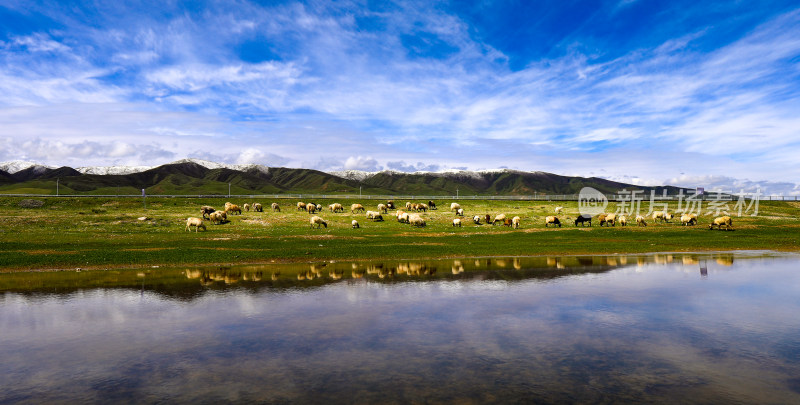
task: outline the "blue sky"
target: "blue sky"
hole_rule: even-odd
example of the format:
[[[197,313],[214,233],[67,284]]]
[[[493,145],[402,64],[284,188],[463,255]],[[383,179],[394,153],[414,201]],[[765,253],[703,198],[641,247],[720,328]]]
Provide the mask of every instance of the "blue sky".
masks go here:
[[[0,161],[23,159],[51,165],[154,165],[190,157],[226,163],[248,163],[327,170],[355,169],[372,170],[514,169],[600,177],[643,184],[670,184],[734,190],[759,186],[773,193],[799,193],[800,163],[800,7],[793,1],[487,1],[185,2],[166,1],[120,2],[37,2],[0,0]]]

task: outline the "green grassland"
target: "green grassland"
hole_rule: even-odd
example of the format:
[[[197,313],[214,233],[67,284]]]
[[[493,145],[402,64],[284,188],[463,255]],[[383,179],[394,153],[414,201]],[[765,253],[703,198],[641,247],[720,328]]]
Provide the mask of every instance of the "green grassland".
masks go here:
[[[263,213],[251,212],[229,216],[229,222],[221,225],[207,224],[207,231],[185,232],[185,218],[199,215],[199,207],[205,204],[220,208],[228,198],[148,198],[145,209],[141,198],[37,198],[45,203],[38,208],[28,208],[22,198],[0,197],[0,271],[142,267],[161,265],[223,265],[253,263],[307,262],[324,260],[402,259],[490,256],[521,256],[741,250],[799,251],[800,203],[761,201],[758,216],[735,216],[734,201],[728,204],[736,231],[708,231],[712,216],[701,216],[699,226],[683,227],[675,220],[668,224],[654,224],[648,219],[649,226],[575,227],[572,223],[578,212],[577,202],[512,201],[472,200],[460,201],[466,212],[463,228],[452,228],[453,213],[448,210],[451,199],[438,200],[439,209],[420,214],[427,219],[427,227],[417,228],[396,221],[391,210],[383,222],[373,222],[360,213],[331,213],[326,209],[320,215],[329,223],[327,228],[311,229],[308,213],[295,210],[296,200],[234,199],[237,204],[260,202],[265,208]],[[521,228],[472,224],[472,215],[499,214],[522,217]],[[543,219],[559,205],[565,206],[561,228],[545,228]],[[317,200],[324,206],[338,201],[347,207],[356,201],[373,210],[381,200]],[[283,212],[272,212],[269,208],[272,201],[280,204]],[[352,219],[360,221],[361,229],[351,229]],[[612,212],[616,208],[613,202],[607,210]],[[672,202],[670,211],[678,207]]]

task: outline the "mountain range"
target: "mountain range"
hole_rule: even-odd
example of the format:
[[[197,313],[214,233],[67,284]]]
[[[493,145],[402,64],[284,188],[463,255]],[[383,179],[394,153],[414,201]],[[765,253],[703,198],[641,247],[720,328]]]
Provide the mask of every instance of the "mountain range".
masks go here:
[[[356,193],[390,195],[477,195],[485,196],[504,195],[562,194],[577,194],[585,185],[610,194],[623,189],[677,193],[678,187],[648,187],[617,182],[595,177],[574,177],[542,172],[528,172],[513,170],[423,172],[408,173],[391,171],[369,172],[358,171],[324,172],[311,169],[222,164],[198,159],[186,159],[154,167],[132,166],[92,167],[52,167],[28,162],[16,161],[0,163],[0,194],[55,194],[57,186],[59,194],[139,195],[144,188],[149,195],[217,195],[282,194],[352,194]]]

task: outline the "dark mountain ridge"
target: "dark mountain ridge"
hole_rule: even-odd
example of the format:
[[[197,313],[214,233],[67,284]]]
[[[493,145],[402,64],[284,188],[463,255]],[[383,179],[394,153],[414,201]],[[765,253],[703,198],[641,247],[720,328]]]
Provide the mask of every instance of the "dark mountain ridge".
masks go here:
[[[332,174],[311,169],[251,167],[242,171],[223,167],[209,168],[192,161],[181,161],[130,174],[85,174],[67,166],[54,169],[36,165],[14,173],[0,172],[0,191],[10,192],[17,188],[25,188],[34,184],[41,188],[43,184],[58,179],[60,186],[78,193],[101,194],[110,190],[124,188],[129,195],[131,190],[147,189],[148,194],[174,194],[178,195],[207,194],[227,194],[229,188],[233,194],[287,194],[291,193],[350,194],[360,192],[368,194],[454,195],[499,195],[576,194],[584,187],[592,187],[604,193],[613,193],[623,189],[636,190],[677,193],[677,187],[647,187],[617,182],[595,177],[574,177],[542,172],[528,172],[509,170],[477,172],[427,173],[405,173],[386,171],[361,175],[361,179]]]

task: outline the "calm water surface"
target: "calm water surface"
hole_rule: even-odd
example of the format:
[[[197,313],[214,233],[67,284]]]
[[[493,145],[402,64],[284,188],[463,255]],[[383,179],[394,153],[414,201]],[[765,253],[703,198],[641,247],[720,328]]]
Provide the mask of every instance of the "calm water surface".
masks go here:
[[[386,403],[633,402],[664,403],[800,403],[800,257],[747,251],[739,254],[659,254],[655,255],[443,260],[422,262],[348,263],[196,269],[149,269],[136,271],[0,274],[0,403],[146,403],[157,402]]]

